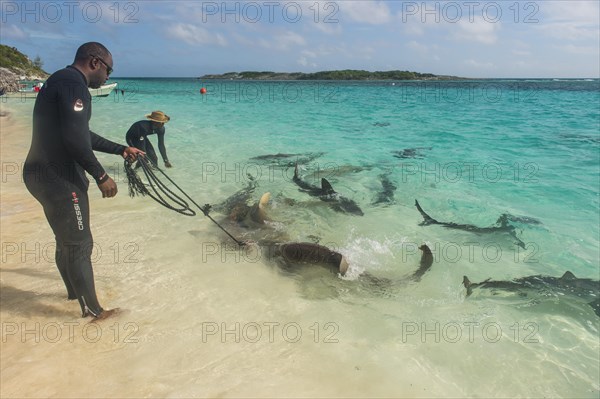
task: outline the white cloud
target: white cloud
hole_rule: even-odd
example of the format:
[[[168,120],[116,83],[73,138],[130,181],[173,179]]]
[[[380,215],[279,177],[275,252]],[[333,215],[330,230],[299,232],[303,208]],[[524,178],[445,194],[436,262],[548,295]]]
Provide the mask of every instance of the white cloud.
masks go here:
[[[552,1],[540,3],[540,11],[542,15],[539,19],[540,23],[540,29],[548,35],[555,38],[572,41],[592,39],[598,42],[598,33],[600,29],[600,3],[597,0],[593,1]]]
[[[223,46],[227,46],[227,40],[220,34],[214,34],[203,28],[188,24],[180,23],[172,25],[167,28],[167,35],[172,38],[180,40],[192,45],[200,45],[209,44]]]
[[[305,39],[300,35],[294,32],[290,31],[284,32],[279,34],[275,33],[273,40],[262,39],[257,42],[264,47],[270,49],[284,50],[288,50],[292,47],[297,46],[304,46],[307,44]]]
[[[570,21],[575,23],[584,24],[586,23],[598,25],[599,21],[600,4],[596,0],[592,1],[581,1],[572,0],[568,1],[550,1],[539,4],[541,13],[547,17],[540,20],[549,19],[553,21]]]
[[[563,51],[571,54],[575,54],[588,56],[592,56],[595,54],[597,60],[598,55],[600,51],[598,47],[584,46],[578,46],[571,44],[566,45],[558,47]]]
[[[428,46],[417,42],[413,40],[414,41],[410,41],[407,45],[408,47],[423,55],[428,54],[429,50]]]
[[[511,51],[513,55],[518,56],[530,56],[531,54],[531,52],[527,50],[522,50],[514,49]]]
[[[2,40],[7,39],[20,40],[25,39],[29,36],[26,32],[15,25],[4,25],[2,28]]]
[[[492,23],[487,21],[482,17],[474,17],[472,22],[467,19],[460,20],[456,25],[458,27],[459,31],[455,33],[455,38],[463,40],[474,41],[486,44],[495,44],[498,38],[496,33],[500,28],[500,22]]]
[[[353,21],[363,23],[376,25],[388,23],[392,20],[392,15],[390,10],[386,3],[382,1],[341,1],[336,3],[342,13]]]
[[[465,65],[478,69],[487,69],[485,70],[495,69],[494,64],[490,62],[481,62],[471,59],[469,59],[464,62]]]
[[[298,64],[304,67],[309,67],[316,68],[317,66],[317,64],[313,62],[309,62],[307,58],[303,56],[301,56],[298,60]]]
[[[318,22],[320,23],[316,23],[312,24],[316,29],[317,30],[329,35],[340,35],[342,32],[342,28],[340,24],[338,23],[332,23]]]

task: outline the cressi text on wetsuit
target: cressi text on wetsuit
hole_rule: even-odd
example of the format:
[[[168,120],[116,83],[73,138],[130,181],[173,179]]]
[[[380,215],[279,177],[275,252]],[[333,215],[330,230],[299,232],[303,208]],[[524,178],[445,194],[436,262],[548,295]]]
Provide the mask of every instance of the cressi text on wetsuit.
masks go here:
[[[33,131],[31,147],[24,166],[23,176],[26,187],[41,204],[56,239],[56,263],[67,290],[69,299],[78,299],[84,316],[89,315],[98,316],[102,311],[96,296],[91,259],[93,241],[90,229],[87,172],[100,184],[109,178],[94,154],[93,150],[122,155],[126,147],[105,139],[89,130],[89,121],[92,113],[91,98],[85,76],[72,65],[52,74],[43,86],[36,99],[33,114]]]
[[[165,129],[164,126],[158,127],[154,127],[152,121],[148,120],[141,120],[136,122],[131,126],[126,134],[126,140],[129,146],[135,147],[145,152],[147,156],[156,167],[158,164],[158,158],[154,149],[151,143],[148,139],[148,135],[156,134],[158,138],[158,147],[164,162],[167,163],[168,159],[164,142]]]

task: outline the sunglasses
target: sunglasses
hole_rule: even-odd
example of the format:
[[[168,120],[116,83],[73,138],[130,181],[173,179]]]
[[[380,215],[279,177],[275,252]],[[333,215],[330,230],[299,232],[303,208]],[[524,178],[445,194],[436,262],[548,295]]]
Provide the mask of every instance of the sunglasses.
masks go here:
[[[90,56],[97,59],[102,63],[104,64],[107,70],[107,75],[110,76],[110,75],[113,71],[113,68],[108,65],[102,58],[96,55],[92,54],[90,54]]]

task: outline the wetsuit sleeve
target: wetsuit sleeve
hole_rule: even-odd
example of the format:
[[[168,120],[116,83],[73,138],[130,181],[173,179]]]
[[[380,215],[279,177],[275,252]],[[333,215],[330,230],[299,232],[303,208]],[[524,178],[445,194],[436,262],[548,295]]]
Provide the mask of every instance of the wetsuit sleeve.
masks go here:
[[[92,136],[90,131],[88,122],[91,115],[91,97],[87,93],[87,87],[82,87],[64,84],[59,95],[59,112],[62,123],[62,140],[65,147],[73,159],[89,174],[98,182],[101,177],[105,174],[105,170],[99,162],[93,152],[92,143]]]
[[[92,147],[93,150],[111,154],[122,155],[127,147],[124,146],[106,139],[99,135],[91,131],[90,130]]]
[[[164,162],[168,162],[168,159],[166,149],[164,142],[164,137],[165,133],[164,126],[161,131],[157,133],[159,150],[163,159]]]

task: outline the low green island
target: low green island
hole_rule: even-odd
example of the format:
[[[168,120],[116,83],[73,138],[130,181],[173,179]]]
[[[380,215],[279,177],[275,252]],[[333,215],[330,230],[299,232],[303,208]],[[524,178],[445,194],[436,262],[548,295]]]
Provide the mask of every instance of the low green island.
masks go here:
[[[309,73],[294,72],[292,73],[265,71],[261,72],[256,71],[230,72],[222,74],[209,74],[199,77],[199,79],[232,80],[327,80],[347,81],[349,80],[372,81],[399,80],[409,81],[418,80],[461,80],[466,79],[461,77],[416,72],[395,70],[389,71],[377,71],[373,72],[364,70],[334,70]]]

